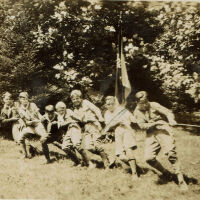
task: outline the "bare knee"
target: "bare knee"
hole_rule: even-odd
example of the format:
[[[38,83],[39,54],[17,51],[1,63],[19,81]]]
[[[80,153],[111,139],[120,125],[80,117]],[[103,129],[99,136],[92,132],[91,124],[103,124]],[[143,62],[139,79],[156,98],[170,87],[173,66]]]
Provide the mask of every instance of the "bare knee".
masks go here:
[[[119,159],[124,162],[128,162],[129,160],[129,158],[124,154],[120,154],[122,155],[118,155]]]
[[[126,150],[126,157],[130,160],[131,160],[135,159],[136,155],[135,157],[135,150],[131,148],[130,148]]]

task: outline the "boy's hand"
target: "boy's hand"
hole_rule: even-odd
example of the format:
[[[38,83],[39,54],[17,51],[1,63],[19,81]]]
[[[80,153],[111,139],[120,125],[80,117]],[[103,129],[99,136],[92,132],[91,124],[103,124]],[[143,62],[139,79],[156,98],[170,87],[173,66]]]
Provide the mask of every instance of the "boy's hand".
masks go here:
[[[45,115],[44,117],[43,115],[40,120],[42,121],[40,122],[44,122],[46,119]]]
[[[25,123],[29,126],[34,125],[40,122],[40,120],[32,120],[34,121],[29,121]]]
[[[26,125],[30,126],[33,125],[33,121],[28,121],[27,120]]]
[[[177,123],[174,119],[170,119],[169,122],[170,125],[173,126],[177,125]]]
[[[13,117],[9,120],[12,122],[15,122],[19,120],[21,118]]]

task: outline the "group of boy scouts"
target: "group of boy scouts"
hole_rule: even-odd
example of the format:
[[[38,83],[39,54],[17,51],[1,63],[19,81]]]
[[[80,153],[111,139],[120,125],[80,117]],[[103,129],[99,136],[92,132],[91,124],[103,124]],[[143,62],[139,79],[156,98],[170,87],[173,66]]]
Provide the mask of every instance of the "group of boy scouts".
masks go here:
[[[60,101],[54,106],[49,104],[45,108],[45,114],[41,115],[38,108],[35,103],[30,102],[28,92],[20,92],[18,101],[14,102],[11,94],[7,91],[3,96],[3,101],[4,105],[1,111],[1,125],[7,130],[12,129],[12,135],[14,140],[20,147],[24,158],[30,158],[29,151],[27,151],[28,137],[31,133],[40,136],[40,140],[44,156],[48,164],[52,162],[49,152],[48,144],[55,142],[59,142],[62,146],[62,150],[69,156],[76,165],[80,165],[80,160],[77,155],[77,151],[81,156],[83,164],[89,168],[95,167],[89,156],[88,151],[100,156],[103,162],[105,168],[109,168],[113,164],[110,160],[102,145],[101,140],[108,132],[113,131],[115,139],[115,152],[124,167],[130,166],[132,173],[132,179],[137,181],[138,177],[135,152],[137,146],[135,136],[135,130],[133,124],[137,124],[142,130],[146,131],[145,150],[145,159],[148,164],[170,179],[172,175],[169,171],[165,169],[157,159],[158,152],[163,148],[165,153],[175,172],[181,190],[187,190],[188,188],[180,168],[180,164],[177,155],[172,126],[176,125],[173,113],[166,108],[155,102],[149,102],[147,92],[143,91],[137,92],[135,96],[137,105],[133,113],[118,104],[117,99],[113,96],[107,96],[105,99],[105,105],[106,111],[103,117],[100,109],[89,101],[83,98],[80,90],[73,90],[70,95],[71,100],[73,104],[73,109],[68,109],[65,103]],[[84,148],[82,144],[84,138]]]

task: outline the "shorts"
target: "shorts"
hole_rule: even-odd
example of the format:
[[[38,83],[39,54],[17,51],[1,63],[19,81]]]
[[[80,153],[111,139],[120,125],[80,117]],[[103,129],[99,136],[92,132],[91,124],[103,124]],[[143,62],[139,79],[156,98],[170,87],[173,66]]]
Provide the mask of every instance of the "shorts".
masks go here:
[[[15,142],[18,143],[20,142],[20,138],[22,137],[22,133],[20,127],[22,126],[18,123],[14,123],[12,126],[12,135]]]
[[[67,131],[63,138],[62,147],[62,149],[65,149],[71,147],[77,147],[79,151],[79,147],[80,148],[82,141],[82,132],[80,127],[76,126],[70,126]]]
[[[95,125],[97,124],[90,123],[88,124],[86,124],[85,127],[84,139],[85,149],[90,150],[97,149],[97,151],[100,147],[100,141],[98,140],[101,135],[100,133],[99,126]]]
[[[133,130],[130,129],[122,126],[118,126],[115,130],[115,152],[117,156],[122,155],[127,151],[125,150],[132,148],[130,149],[137,148],[136,142],[135,135],[133,131]]]
[[[37,123],[37,125],[33,126],[27,126],[23,128],[21,133],[20,140],[21,142],[24,138],[25,139],[26,136],[30,134],[35,134],[41,137],[40,139],[42,140],[47,137],[49,136],[47,135],[49,135],[45,129],[45,128],[42,123]]]
[[[151,132],[146,135],[145,148],[145,159],[147,160],[151,160],[155,159],[161,149],[161,147],[163,148],[164,152],[166,155],[171,153],[176,154],[176,150],[174,137],[171,135],[170,135],[168,131],[163,129],[158,129],[156,130]]]

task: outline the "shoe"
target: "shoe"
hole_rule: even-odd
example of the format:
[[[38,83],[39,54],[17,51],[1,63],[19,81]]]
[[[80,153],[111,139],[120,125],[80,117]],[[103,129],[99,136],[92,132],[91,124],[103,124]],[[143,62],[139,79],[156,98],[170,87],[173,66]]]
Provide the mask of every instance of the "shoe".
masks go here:
[[[133,181],[135,181],[139,180],[139,178],[137,174],[135,173],[134,175],[133,173],[131,177]]]
[[[89,163],[88,168],[90,169],[94,169],[96,167],[95,164],[93,164],[90,160]]]
[[[50,164],[54,162],[54,160],[52,159],[48,159],[50,160],[47,160],[45,164]]]
[[[109,164],[109,168],[113,168],[115,166],[116,162],[116,160],[114,159],[111,160],[110,158]]]
[[[183,191],[187,191],[188,189],[188,187],[185,181],[183,181],[179,183],[180,190]]]

